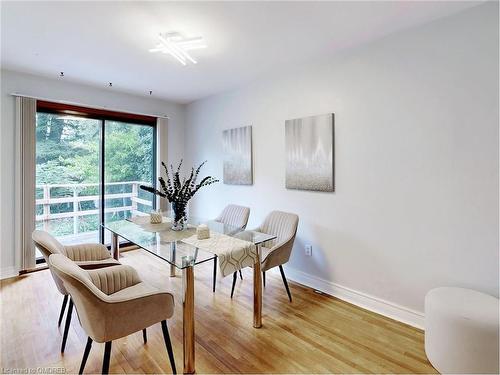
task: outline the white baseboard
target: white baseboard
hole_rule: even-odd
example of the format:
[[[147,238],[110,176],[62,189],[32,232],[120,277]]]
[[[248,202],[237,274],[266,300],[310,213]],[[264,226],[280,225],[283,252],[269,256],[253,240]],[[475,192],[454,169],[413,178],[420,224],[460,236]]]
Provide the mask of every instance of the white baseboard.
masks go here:
[[[0,268],[0,278],[1,280],[6,279],[12,277],[18,276],[19,274],[19,272],[16,267],[11,266],[11,267]]]
[[[424,329],[424,314],[397,304],[352,289],[311,275],[286,266],[286,274],[289,279],[296,282],[320,291],[366,309],[420,329]]]

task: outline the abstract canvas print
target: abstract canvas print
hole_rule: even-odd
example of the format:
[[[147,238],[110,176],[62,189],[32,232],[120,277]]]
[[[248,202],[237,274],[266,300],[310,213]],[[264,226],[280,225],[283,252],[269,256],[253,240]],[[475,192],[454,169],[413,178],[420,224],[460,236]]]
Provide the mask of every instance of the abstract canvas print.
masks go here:
[[[334,114],[327,114],[290,120],[285,121],[286,175],[286,188],[293,189],[321,191],[330,192],[334,191]]]
[[[223,150],[224,154],[223,169],[223,180],[224,184],[241,185],[253,185],[252,154],[252,126],[247,126],[245,127],[236,128],[225,130],[223,132]]]

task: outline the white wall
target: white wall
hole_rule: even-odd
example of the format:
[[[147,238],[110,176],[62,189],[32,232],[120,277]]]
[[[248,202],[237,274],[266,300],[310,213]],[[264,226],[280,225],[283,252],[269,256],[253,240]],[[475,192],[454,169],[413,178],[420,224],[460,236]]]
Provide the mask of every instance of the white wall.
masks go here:
[[[15,217],[15,200],[17,193],[15,189],[15,152],[16,148],[15,135],[15,100],[11,93],[17,93],[56,100],[62,100],[94,106],[104,106],[111,109],[155,115],[168,115],[170,119],[168,123],[168,156],[169,160],[175,161],[182,157],[184,140],[184,114],[185,106],[156,99],[125,94],[115,92],[111,89],[100,89],[56,79],[49,79],[31,75],[1,70],[1,106],[0,151],[1,158],[0,205],[0,240],[1,278],[18,273],[19,259],[16,259],[14,231]]]
[[[187,107],[185,145],[186,158],[190,164],[208,159],[206,172],[222,178],[221,138],[223,129],[253,124],[255,184],[249,187],[218,184],[203,191],[191,204],[191,212],[205,216],[215,216],[227,203],[234,202],[252,207],[249,228],[258,224],[270,210],[277,209],[294,212],[300,216],[298,236],[287,271],[293,278],[416,325],[421,325],[424,297],[429,288],[446,285],[468,287],[498,296],[498,179],[499,175],[498,152],[498,3],[490,3],[423,26],[395,34],[320,62],[313,62],[296,70],[270,75],[243,88],[192,103]],[[335,143],[336,193],[325,193],[285,190],[284,123],[285,119],[335,112]],[[304,244],[313,244],[313,257],[306,257],[303,250]]]

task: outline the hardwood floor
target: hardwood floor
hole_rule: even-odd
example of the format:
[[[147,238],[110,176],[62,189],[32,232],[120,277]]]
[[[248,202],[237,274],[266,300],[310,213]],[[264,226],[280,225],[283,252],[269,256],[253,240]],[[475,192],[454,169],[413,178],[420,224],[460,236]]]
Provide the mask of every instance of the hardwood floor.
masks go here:
[[[196,363],[197,373],[437,373],[426,359],[423,345],[424,339],[422,331],[384,317],[329,296],[318,294],[308,288],[289,282],[294,302],[289,304],[279,273],[268,274],[264,292],[263,327],[259,329],[252,328],[252,274],[250,268],[243,271],[243,282],[238,277],[234,298],[230,299],[232,276],[218,281],[216,294],[212,293],[212,262],[195,267],[195,291]],[[59,353],[63,330],[56,327],[63,296],[58,293],[48,270],[1,281],[1,367],[3,372],[13,368],[64,367],[67,373],[77,373],[87,339],[74,313],[64,356]],[[141,332],[113,342],[110,369],[110,373],[170,373],[170,367],[162,336],[160,323],[148,328],[148,342],[144,345]],[[168,323],[178,369],[182,369],[182,322],[181,277],[170,278],[168,264],[141,250],[122,253],[121,262],[134,266],[144,280],[156,285],[166,285],[174,292],[176,300],[175,316]],[[85,369],[85,373],[100,373],[105,344],[94,343]]]

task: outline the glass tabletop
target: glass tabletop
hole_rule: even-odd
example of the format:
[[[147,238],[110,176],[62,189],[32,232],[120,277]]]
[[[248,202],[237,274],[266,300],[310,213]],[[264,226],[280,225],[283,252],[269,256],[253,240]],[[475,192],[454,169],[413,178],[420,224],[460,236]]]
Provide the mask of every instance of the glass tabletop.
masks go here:
[[[138,216],[130,219],[115,221],[103,224],[103,227],[128,241],[157,256],[180,269],[202,263],[211,260],[215,259],[215,254],[182,242],[182,240],[191,236],[196,235],[196,227],[201,224],[207,225],[210,231],[230,236],[254,243],[256,245],[275,239],[276,236],[255,231],[249,230],[245,230],[212,220],[206,220],[195,217],[189,217],[186,229],[181,231],[175,231],[171,229],[172,221],[169,217],[164,217],[162,223],[158,224],[151,224],[148,216]]]

